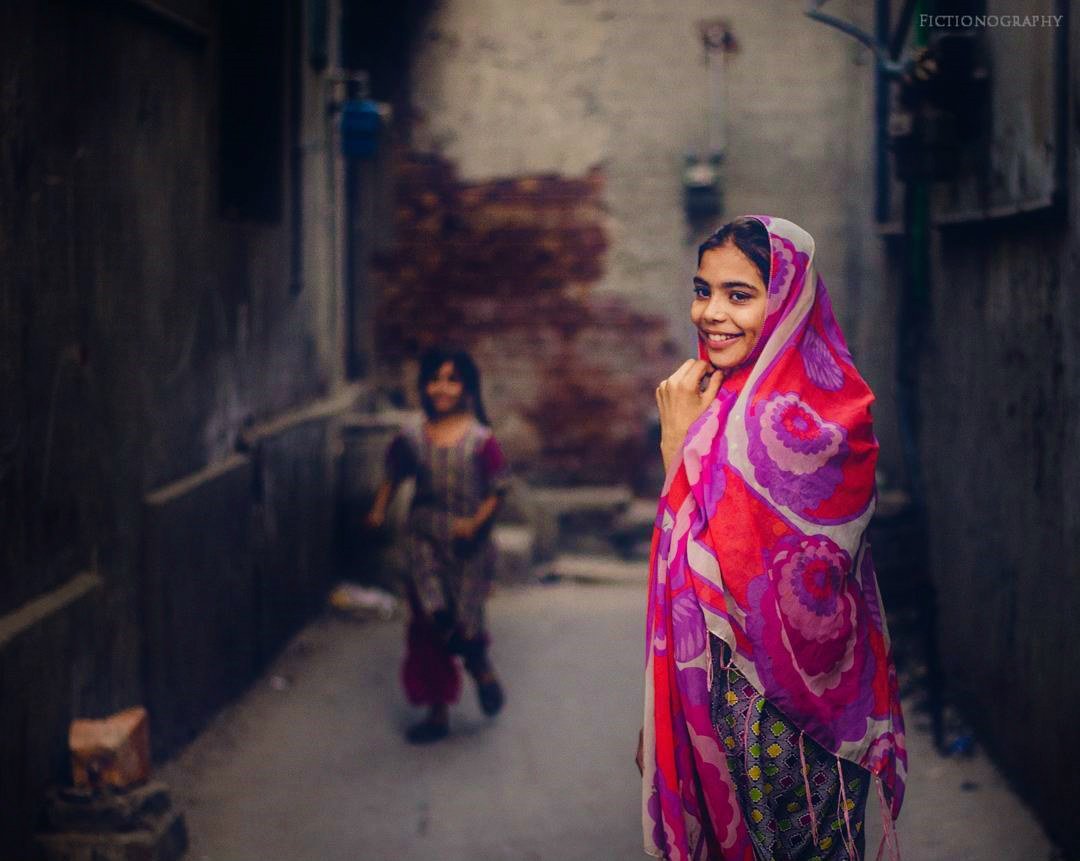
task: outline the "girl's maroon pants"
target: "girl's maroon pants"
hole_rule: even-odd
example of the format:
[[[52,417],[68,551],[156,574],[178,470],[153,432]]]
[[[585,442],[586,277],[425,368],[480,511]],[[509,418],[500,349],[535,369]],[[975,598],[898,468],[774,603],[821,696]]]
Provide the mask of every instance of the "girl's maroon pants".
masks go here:
[[[452,635],[452,629],[427,615],[420,609],[416,600],[410,595],[411,616],[406,635],[406,653],[402,669],[402,680],[406,695],[410,703],[417,706],[432,706],[456,703],[460,695],[461,675],[457,655],[460,654],[467,670],[474,676],[480,675],[488,667],[486,654],[489,637],[484,633],[469,641]]]

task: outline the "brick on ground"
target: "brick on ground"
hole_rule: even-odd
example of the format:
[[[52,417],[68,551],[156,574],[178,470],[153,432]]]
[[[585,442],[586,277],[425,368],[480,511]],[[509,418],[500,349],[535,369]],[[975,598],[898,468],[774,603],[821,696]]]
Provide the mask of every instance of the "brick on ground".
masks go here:
[[[105,786],[122,789],[147,781],[151,771],[148,715],[144,707],[133,707],[101,720],[77,719],[70,724],[69,743],[72,759],[73,780],[76,787]]]

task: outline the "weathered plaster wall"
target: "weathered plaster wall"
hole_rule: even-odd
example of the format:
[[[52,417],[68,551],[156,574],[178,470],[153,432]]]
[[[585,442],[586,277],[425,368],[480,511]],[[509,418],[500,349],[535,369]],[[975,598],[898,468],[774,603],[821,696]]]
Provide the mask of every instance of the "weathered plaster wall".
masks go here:
[[[728,19],[742,47],[726,66],[728,157],[725,178],[726,217],[748,211],[782,214],[805,226],[818,240],[820,270],[833,291],[838,313],[861,367],[880,397],[877,413],[884,471],[901,478],[892,404],[893,331],[872,215],[871,157],[872,64],[850,39],[806,19],[799,7],[783,0],[756,3],[638,0],[539,0],[523,4],[490,0],[444,0],[436,5],[417,48],[412,72],[415,119],[410,140],[415,151],[444,158],[467,186],[555,175],[569,181],[603,177],[595,223],[604,240],[586,278],[560,275],[587,309],[595,306],[589,336],[602,339],[617,326],[621,335],[604,345],[606,375],[587,362],[568,372],[586,391],[543,378],[546,370],[566,362],[564,341],[542,341],[511,353],[492,351],[489,379],[514,393],[491,392],[495,423],[530,424],[520,393],[545,387],[543,410],[560,414],[565,432],[586,419],[591,399],[615,393],[626,416],[613,423],[608,448],[630,445],[628,427],[636,424],[638,449],[654,410],[652,390],[695,347],[687,319],[697,236],[690,235],[683,216],[681,178],[684,154],[705,145],[709,87],[697,22],[716,17]],[[583,446],[559,460],[540,456],[543,473],[592,478]],[[662,320],[673,356],[639,356],[638,339],[652,343],[652,330],[633,317]],[[844,2],[834,10],[867,26],[870,9]],[[534,325],[543,326],[546,296],[516,296],[515,309],[535,297]],[[434,282],[431,298],[451,310],[458,299]],[[486,318],[499,328],[507,301],[499,298]],[[628,317],[606,316],[615,307]],[[517,324],[506,322],[508,340]]]
[[[484,385],[501,437],[518,471],[538,480],[554,482],[634,480],[641,462],[655,459],[640,422],[640,394],[652,392],[653,380],[673,363],[675,355],[663,319],[635,312],[615,295],[599,299],[589,294],[602,273],[607,240],[603,227],[603,177],[597,170],[578,180],[545,175],[476,183],[461,183],[447,163],[437,158],[403,159],[400,170],[397,240],[393,253],[383,256],[379,268],[378,349],[383,360],[400,370],[411,404],[416,405],[414,359],[424,346],[445,341],[467,344],[484,372]]]

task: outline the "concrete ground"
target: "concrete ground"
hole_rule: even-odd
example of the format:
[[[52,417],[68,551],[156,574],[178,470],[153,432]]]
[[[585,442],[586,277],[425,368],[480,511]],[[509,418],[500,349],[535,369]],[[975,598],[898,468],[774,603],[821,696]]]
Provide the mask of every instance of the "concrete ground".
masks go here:
[[[491,601],[492,656],[507,688],[508,706],[494,721],[482,717],[470,686],[453,714],[453,736],[433,747],[415,748],[402,741],[403,729],[420,715],[405,704],[396,678],[403,639],[401,621],[359,623],[329,614],[300,633],[262,679],[160,773],[186,812],[191,841],[189,861],[537,861],[599,861],[640,858],[639,781],[632,757],[640,721],[643,589],[641,582],[561,583],[505,589]],[[899,826],[904,861],[1045,861],[1053,851],[1032,817],[985,759],[946,760],[936,756],[925,733],[911,733],[912,772],[908,798]],[[870,846],[876,847],[876,815],[870,815]]]

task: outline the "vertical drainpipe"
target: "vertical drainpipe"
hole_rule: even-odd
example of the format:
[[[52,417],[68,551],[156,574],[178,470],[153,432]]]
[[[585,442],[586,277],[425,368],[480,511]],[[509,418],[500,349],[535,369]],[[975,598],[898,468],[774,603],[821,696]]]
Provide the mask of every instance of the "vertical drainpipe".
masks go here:
[[[905,273],[898,316],[898,336],[897,377],[902,441],[912,501],[920,512],[925,502],[919,451],[920,417],[918,368],[924,343],[923,334],[927,319],[925,310],[929,295],[929,189],[926,179],[915,178],[906,183],[904,205]],[[926,30],[916,22],[913,32],[913,42],[916,49],[927,45]],[[923,2],[916,2],[915,21],[921,20]]]
[[[890,80],[885,69],[879,61],[875,66],[875,84],[874,89],[875,111],[875,214],[878,224],[885,223],[889,219],[891,208],[890,181],[888,155],[888,131]],[[875,0],[875,36],[879,45],[888,44],[890,23],[890,0]]]
[[[293,0],[290,4],[289,52],[290,76],[289,95],[290,153],[289,166],[291,207],[289,228],[290,250],[289,294],[296,297],[303,289],[303,269],[304,265],[303,248],[303,178],[304,160],[303,119],[304,17],[303,12],[304,0]]]
[[[930,318],[927,309],[930,297],[930,207],[928,179],[916,178],[906,183],[904,201],[905,270],[898,312],[897,397],[901,439],[917,533],[929,539],[921,456],[920,362],[926,345],[925,331]],[[921,615],[925,648],[928,696],[934,742],[939,751],[945,748],[944,713],[944,677],[941,666],[938,639],[938,610],[935,584],[929,570],[930,561],[927,547],[914,563],[922,568]],[[917,0],[914,11],[913,44],[916,49],[927,46],[927,32],[919,23],[925,0]]]
[[[360,341],[357,322],[359,317],[361,267],[363,263],[359,222],[361,211],[361,182],[360,167],[355,157],[345,157],[345,204],[344,208],[346,245],[345,254],[346,281],[345,285],[346,305],[346,379],[353,380],[363,377],[367,371],[364,361],[364,346]],[[357,94],[356,83],[349,83],[348,88],[350,98],[355,98]]]

